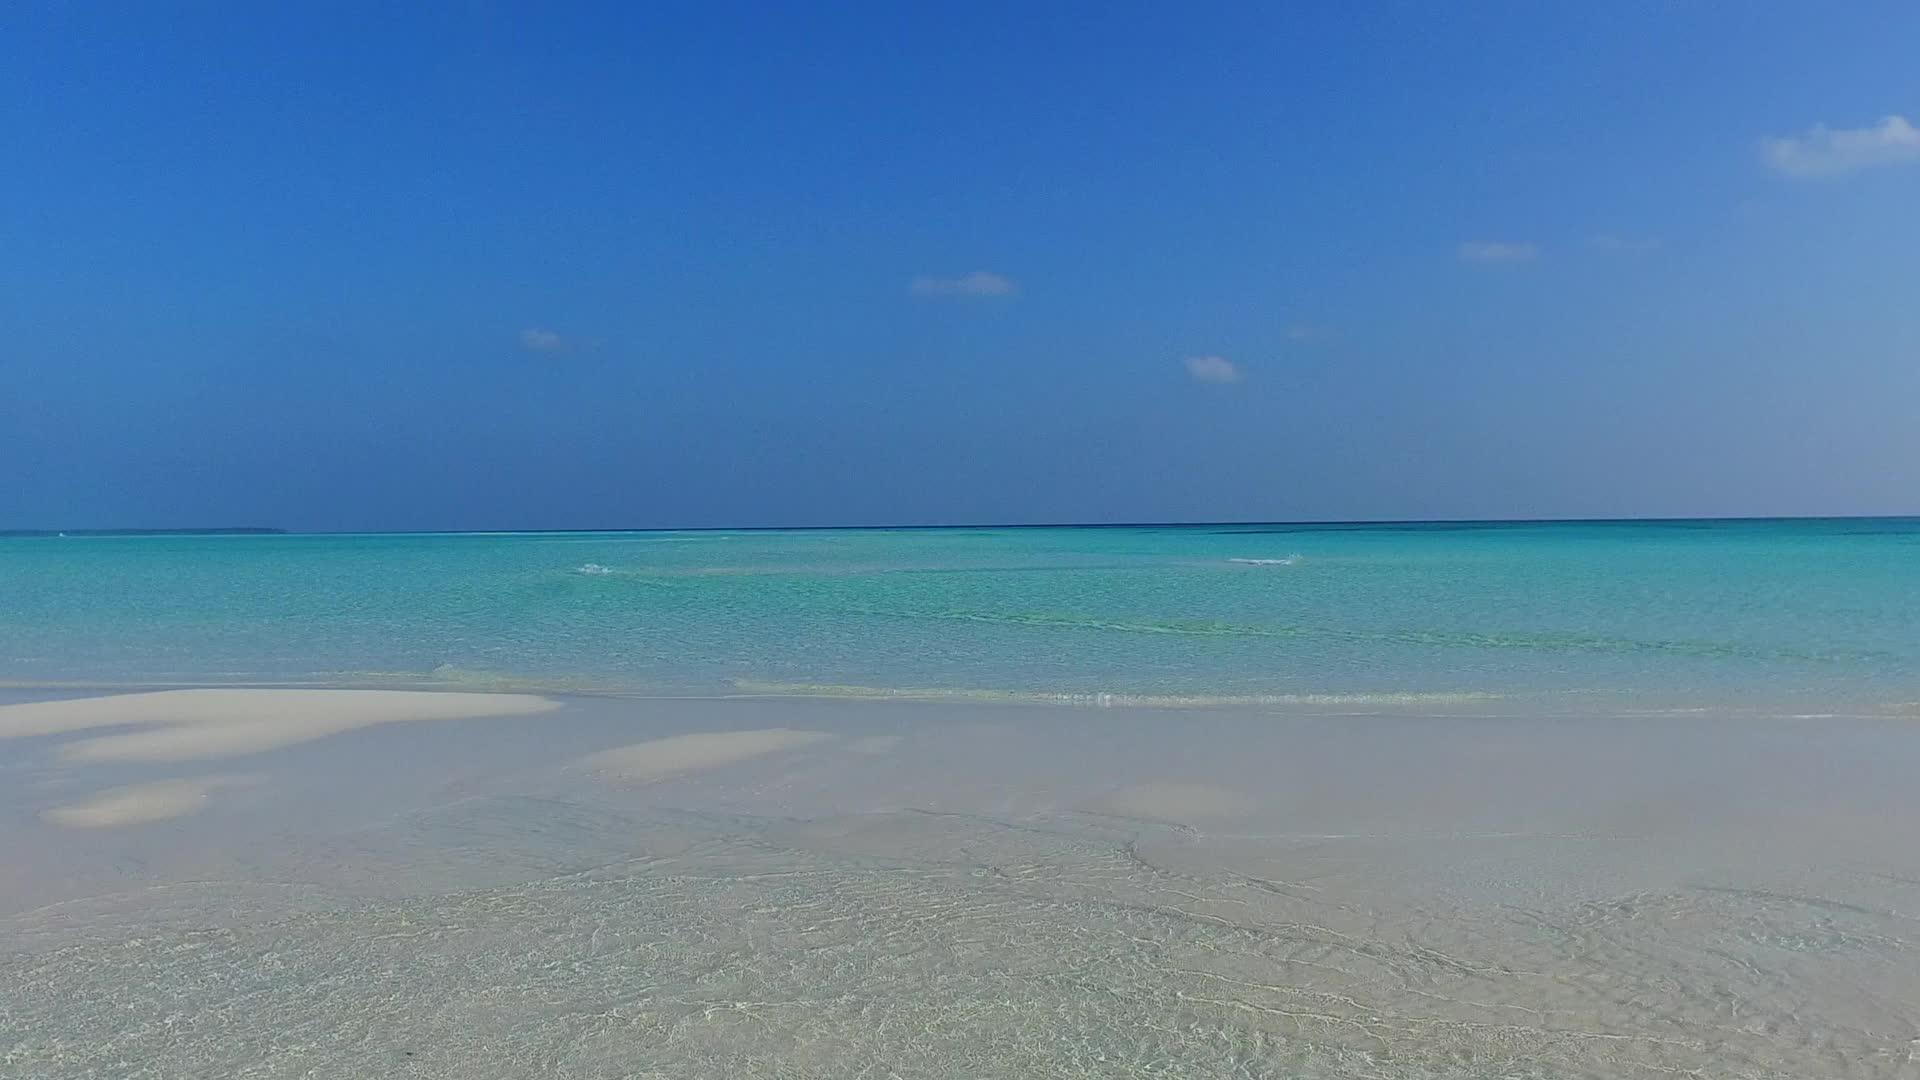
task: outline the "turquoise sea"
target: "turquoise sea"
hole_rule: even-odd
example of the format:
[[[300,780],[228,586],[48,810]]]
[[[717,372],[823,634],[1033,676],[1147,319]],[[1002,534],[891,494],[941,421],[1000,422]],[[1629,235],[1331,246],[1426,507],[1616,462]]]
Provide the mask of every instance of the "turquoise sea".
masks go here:
[[[1613,705],[1741,702],[1898,708],[1920,699],[1920,519],[1794,520],[552,533],[0,538],[0,681],[20,685],[254,684],[524,687],[655,694],[793,693],[1129,703],[1483,701]]]

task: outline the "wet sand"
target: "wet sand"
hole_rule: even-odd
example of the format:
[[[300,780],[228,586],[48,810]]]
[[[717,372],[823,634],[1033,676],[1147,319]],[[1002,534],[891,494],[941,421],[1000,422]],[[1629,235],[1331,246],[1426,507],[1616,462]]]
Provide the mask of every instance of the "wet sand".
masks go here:
[[[1640,715],[1239,709],[1109,709],[785,701],[647,701],[431,695],[355,700],[335,691],[208,691],[0,711],[0,1077],[504,1077],[1920,1077],[1920,725],[1904,716],[1787,717],[1707,712]]]

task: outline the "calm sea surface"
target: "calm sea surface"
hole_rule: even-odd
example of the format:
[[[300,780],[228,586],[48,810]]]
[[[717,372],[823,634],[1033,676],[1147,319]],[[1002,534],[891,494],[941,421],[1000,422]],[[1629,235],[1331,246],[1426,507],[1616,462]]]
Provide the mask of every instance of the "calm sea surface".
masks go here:
[[[0,539],[0,681],[22,684],[260,683],[487,686],[693,694],[760,692],[1175,704],[1226,701],[1607,703],[1900,707],[1920,699],[1920,519],[1757,521],[688,532]]]

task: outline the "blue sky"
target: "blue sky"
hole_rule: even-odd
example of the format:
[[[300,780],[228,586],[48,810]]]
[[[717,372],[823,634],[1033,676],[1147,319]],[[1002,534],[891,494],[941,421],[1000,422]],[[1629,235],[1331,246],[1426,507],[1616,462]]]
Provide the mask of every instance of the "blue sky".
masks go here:
[[[21,4],[0,11],[0,528],[254,523],[324,529],[1920,512],[1920,7],[1911,4],[861,5],[582,4]]]

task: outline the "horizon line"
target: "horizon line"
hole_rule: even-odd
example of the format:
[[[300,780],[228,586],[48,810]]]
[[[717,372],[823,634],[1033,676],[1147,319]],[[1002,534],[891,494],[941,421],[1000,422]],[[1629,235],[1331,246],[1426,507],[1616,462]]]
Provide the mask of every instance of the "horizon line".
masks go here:
[[[1480,518],[1427,518],[1275,519],[1079,522],[973,522],[898,524],[633,526],[599,527],[466,529],[289,529],[267,526],[18,528],[0,530],[0,538],[97,538],[151,536],[386,536],[575,534],[670,532],[771,532],[886,531],[1203,528],[1268,526],[1311,527],[1475,526],[1571,524],[1654,524],[1920,520],[1920,514],[1785,515],[1621,516]]]

